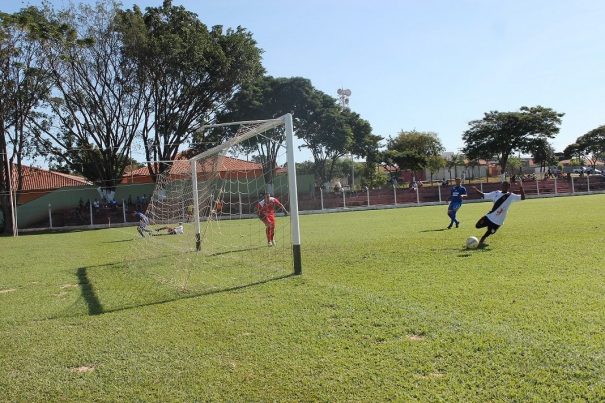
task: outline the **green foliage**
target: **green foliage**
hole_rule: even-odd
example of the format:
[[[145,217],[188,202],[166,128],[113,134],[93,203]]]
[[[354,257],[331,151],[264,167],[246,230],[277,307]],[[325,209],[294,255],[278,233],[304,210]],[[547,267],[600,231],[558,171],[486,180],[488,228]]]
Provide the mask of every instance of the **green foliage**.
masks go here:
[[[586,165],[585,162],[586,161],[582,158],[571,158],[570,161],[570,166],[575,167],[580,167]]]
[[[36,122],[44,118],[43,108],[51,93],[51,77],[43,64],[41,43],[66,35],[71,37],[73,30],[68,26],[51,22],[35,7],[28,7],[14,14],[0,13],[0,203],[3,215],[9,218],[0,230],[2,232],[12,227],[9,198],[7,196],[10,187],[8,182],[10,166],[16,164],[15,181],[17,191],[22,189],[21,162],[24,158],[36,156],[37,152],[35,138],[38,132]],[[7,147],[10,143],[12,152],[10,156]]]
[[[532,157],[535,163],[540,165],[542,169],[543,168],[555,165],[559,162],[555,154],[555,150],[546,139],[538,139],[531,147],[531,151]]]
[[[387,149],[382,156],[382,162],[389,166],[397,166],[399,170],[404,170],[408,169],[414,171],[420,170],[428,167],[431,162],[431,157],[437,157],[444,149],[436,133],[430,132],[419,132],[415,131],[401,131],[398,136],[387,141]]]
[[[576,143],[572,143],[566,147],[563,153],[566,158],[570,159],[574,163],[571,165],[576,165],[581,166],[585,165],[585,152],[583,148],[580,144]]]
[[[171,1],[166,0],[161,7],[148,7],[144,13],[136,6],[119,14],[118,25],[124,44],[125,53],[135,65],[135,70],[150,96],[149,113],[142,130],[142,136],[145,143],[147,160],[174,160],[181,144],[189,140],[198,126],[213,118],[232,97],[240,86],[258,79],[264,71],[261,62],[261,52],[250,32],[241,27],[225,29],[218,25],[209,29],[198,19],[197,15],[180,6],[174,6]],[[159,174],[167,166],[148,163],[148,167],[153,175]]]
[[[371,168],[366,165],[365,169],[363,173],[362,185],[366,186],[370,188],[379,188],[385,185],[390,179],[389,175],[385,172],[374,168]]]
[[[429,170],[432,176],[435,172],[436,172],[445,167],[446,165],[446,159],[439,155],[437,156],[430,156],[427,160],[427,164],[426,166]]]
[[[277,401],[602,401],[605,396],[605,362],[601,359],[605,346],[605,301],[601,250],[605,195],[525,200],[514,204],[505,223],[484,250],[467,251],[461,246],[468,235],[481,235],[471,224],[488,210],[488,203],[466,203],[457,214],[462,224],[459,230],[441,231],[449,221],[443,206],[301,216],[303,275],[258,283],[242,282],[238,268],[226,266],[205,272],[199,254],[188,253],[158,257],[159,252],[145,246],[133,227],[0,238],[0,354],[0,389],[6,401],[191,401],[260,401],[270,398]],[[202,282],[231,284],[199,293],[179,291],[171,281],[183,267],[194,267]]]
[[[471,159],[489,159],[496,155],[503,173],[505,172],[508,159],[516,151],[530,153],[538,140],[552,138],[558,133],[563,114],[542,106],[529,107],[523,106],[519,112],[504,112],[492,111],[485,114],[483,119],[469,122],[470,128],[465,131],[463,138],[465,145],[462,151]]]
[[[309,96],[313,90],[310,81],[301,77],[285,78],[274,78],[270,76],[266,76],[261,79],[245,84],[226,105],[224,111],[217,115],[217,122],[222,123],[228,122],[258,120],[276,118],[289,113],[293,114],[295,121],[299,120],[299,115],[304,115],[303,111],[308,108]],[[247,144],[247,147],[260,153],[265,175],[265,182],[269,184],[273,182],[272,173],[275,169],[276,161],[280,148],[285,147],[285,129],[281,126],[273,133],[271,142],[263,141],[262,137],[255,141]],[[217,130],[209,134],[218,144],[227,137],[235,136],[235,131],[221,131]],[[193,153],[199,153],[211,145],[201,139],[199,134],[194,141],[202,145],[194,148]]]
[[[510,156],[508,160],[506,171],[509,175],[519,174],[523,164],[521,158],[520,158],[516,156]]]
[[[591,164],[594,168],[598,160],[602,158],[605,153],[605,125],[604,125],[590,131],[577,139],[575,143],[571,146],[573,150],[568,150],[568,152],[579,154],[590,156]]]
[[[45,106],[51,116],[40,117],[36,123],[38,147],[51,164],[76,171],[104,188],[113,188],[121,179],[133,140],[138,133],[148,103],[132,64],[124,56],[120,39],[116,32],[115,19],[119,4],[110,0],[102,0],[93,5],[81,4],[70,4],[66,9],[56,10],[48,2],[43,11],[47,19],[72,28],[73,32],[65,32],[48,40],[39,40],[44,66],[52,79],[54,97],[47,100]]]
[[[372,129],[369,123],[360,117],[357,113],[346,110],[340,110],[335,99],[315,88],[308,94],[306,107],[300,110],[296,117],[296,134],[303,142],[302,148],[307,148],[313,156],[315,164],[315,173],[317,180],[321,183],[329,182],[334,176],[337,160],[349,153],[362,157],[366,157],[371,163],[376,158],[381,137],[372,134]]]
[[[305,161],[298,163],[297,161],[296,166],[296,172],[301,175],[314,174],[314,165],[313,161]]]
[[[465,157],[463,154],[457,153],[453,153],[455,154],[452,154],[451,158],[447,159],[445,164],[449,172],[450,178],[451,180],[452,178],[452,168],[454,171],[454,178],[458,177],[458,167],[461,167],[465,165]]]

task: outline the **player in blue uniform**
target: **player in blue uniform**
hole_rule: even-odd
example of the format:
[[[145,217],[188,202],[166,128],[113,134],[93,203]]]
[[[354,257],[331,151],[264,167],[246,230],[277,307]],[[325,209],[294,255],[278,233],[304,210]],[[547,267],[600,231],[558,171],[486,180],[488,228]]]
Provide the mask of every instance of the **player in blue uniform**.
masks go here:
[[[451,229],[454,223],[457,229],[460,223],[457,219],[456,216],[458,209],[462,206],[463,198],[467,196],[467,192],[465,187],[461,185],[461,179],[456,177],[455,181],[456,185],[451,188],[449,200],[450,202],[448,208],[448,215],[451,220],[449,226],[446,228]]]

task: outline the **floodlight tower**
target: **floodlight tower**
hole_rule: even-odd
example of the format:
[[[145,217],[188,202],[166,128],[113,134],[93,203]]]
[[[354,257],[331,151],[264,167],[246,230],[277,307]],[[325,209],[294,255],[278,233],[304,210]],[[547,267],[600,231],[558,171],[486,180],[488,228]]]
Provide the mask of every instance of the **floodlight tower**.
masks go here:
[[[341,110],[349,110],[349,98],[351,94],[351,89],[345,89],[341,88],[337,90],[337,94],[339,95],[340,105]],[[353,155],[354,154],[350,153],[352,167],[351,170],[351,182],[350,186],[352,191],[354,188],[354,160]]]
[[[341,110],[348,109],[349,109],[349,98],[351,94],[351,90],[349,89],[345,89],[341,88],[336,91],[339,96]]]

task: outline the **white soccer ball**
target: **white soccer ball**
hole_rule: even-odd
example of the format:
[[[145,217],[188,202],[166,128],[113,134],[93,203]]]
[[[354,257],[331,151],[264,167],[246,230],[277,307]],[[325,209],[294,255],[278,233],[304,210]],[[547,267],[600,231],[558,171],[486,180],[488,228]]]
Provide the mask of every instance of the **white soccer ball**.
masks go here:
[[[466,241],[466,245],[467,249],[475,249],[478,247],[479,243],[479,241],[477,237],[471,236]]]

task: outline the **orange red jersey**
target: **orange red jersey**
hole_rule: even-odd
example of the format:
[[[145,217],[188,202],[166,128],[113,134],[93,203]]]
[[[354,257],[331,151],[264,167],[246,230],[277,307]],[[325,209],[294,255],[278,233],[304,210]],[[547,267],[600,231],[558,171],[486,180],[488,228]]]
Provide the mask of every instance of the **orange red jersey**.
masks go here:
[[[277,198],[273,197],[269,197],[269,201],[267,203],[264,198],[257,204],[257,208],[258,212],[261,217],[274,217],[276,208],[280,207],[282,205]]]

